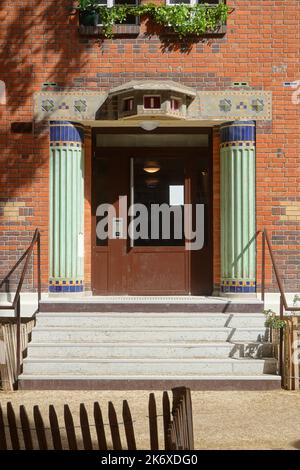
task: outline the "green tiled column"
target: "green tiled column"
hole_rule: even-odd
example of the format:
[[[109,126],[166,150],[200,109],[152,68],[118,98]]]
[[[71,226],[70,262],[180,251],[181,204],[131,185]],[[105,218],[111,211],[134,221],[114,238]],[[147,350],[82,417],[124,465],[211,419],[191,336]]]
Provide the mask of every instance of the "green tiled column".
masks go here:
[[[221,294],[254,294],[256,290],[256,226],[255,203],[255,122],[234,122],[226,124],[221,127],[221,147],[220,151],[221,165]]]
[[[50,126],[50,221],[49,254],[49,291],[58,293],[63,292],[83,292],[83,232],[84,210],[84,167],[83,150],[84,130],[82,125],[66,121],[51,121]]]

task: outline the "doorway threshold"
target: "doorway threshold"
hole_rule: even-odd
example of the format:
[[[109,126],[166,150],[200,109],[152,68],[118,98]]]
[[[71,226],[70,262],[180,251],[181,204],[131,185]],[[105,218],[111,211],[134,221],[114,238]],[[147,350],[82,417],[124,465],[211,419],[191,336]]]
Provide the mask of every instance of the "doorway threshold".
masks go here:
[[[238,312],[259,313],[263,311],[263,303],[257,299],[229,299],[224,297],[212,296],[93,296],[75,297],[67,296],[59,297],[50,296],[42,300],[40,307],[40,311],[57,312],[162,312],[203,312],[230,313]]]
[[[203,296],[181,295],[166,296],[154,295],[150,296],[140,295],[142,296],[134,295],[115,295],[95,296],[91,295],[83,296],[75,296],[64,294],[60,296],[56,296],[51,294],[48,298],[44,298],[43,301],[50,302],[67,302],[71,301],[75,303],[79,302],[80,303],[84,302],[93,303],[160,303],[195,303],[199,304],[206,303],[244,303],[246,299],[231,299],[219,296]],[[257,298],[249,299],[247,297],[247,302],[254,303],[260,302]]]

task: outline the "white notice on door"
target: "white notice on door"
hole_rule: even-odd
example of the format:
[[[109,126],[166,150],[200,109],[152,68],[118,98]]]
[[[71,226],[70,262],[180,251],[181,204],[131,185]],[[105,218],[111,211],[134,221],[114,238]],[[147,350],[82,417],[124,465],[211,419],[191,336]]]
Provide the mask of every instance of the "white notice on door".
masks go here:
[[[184,185],[170,185],[169,188],[169,205],[172,206],[180,206],[184,205]]]

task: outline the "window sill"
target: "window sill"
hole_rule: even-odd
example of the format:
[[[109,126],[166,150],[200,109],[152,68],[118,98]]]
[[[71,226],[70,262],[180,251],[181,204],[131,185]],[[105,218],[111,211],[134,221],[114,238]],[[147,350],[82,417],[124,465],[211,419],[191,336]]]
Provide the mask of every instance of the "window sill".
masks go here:
[[[204,33],[198,35],[194,34],[189,34],[188,37],[193,38],[217,37],[221,37],[225,35],[227,31],[227,25],[222,25],[214,31],[208,31]],[[178,36],[178,33],[174,31],[171,27],[165,27],[160,34],[162,36]]]
[[[113,36],[138,36],[140,32],[140,25],[119,24],[121,25],[115,25],[113,28]],[[104,28],[100,25],[94,26],[90,26],[80,25],[79,28],[79,34],[83,36],[104,36],[103,29]]]

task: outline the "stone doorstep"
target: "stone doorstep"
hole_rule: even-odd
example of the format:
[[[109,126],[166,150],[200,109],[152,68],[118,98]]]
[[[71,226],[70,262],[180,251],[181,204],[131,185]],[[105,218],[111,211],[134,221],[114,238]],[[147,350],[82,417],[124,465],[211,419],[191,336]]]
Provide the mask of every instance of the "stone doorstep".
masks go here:
[[[182,377],[170,377],[166,378],[165,376],[148,378],[142,377],[131,377],[130,381],[127,378],[105,377],[98,379],[94,377],[78,378],[74,379],[73,377],[56,378],[44,376],[43,378],[29,375],[25,378],[21,376],[19,383],[19,390],[123,390],[169,390],[174,387],[183,386],[188,387],[192,390],[214,391],[219,390],[226,390],[230,391],[241,390],[273,390],[281,388],[281,377],[274,375],[266,376],[232,376],[229,378],[225,376],[208,376],[200,378]]]

